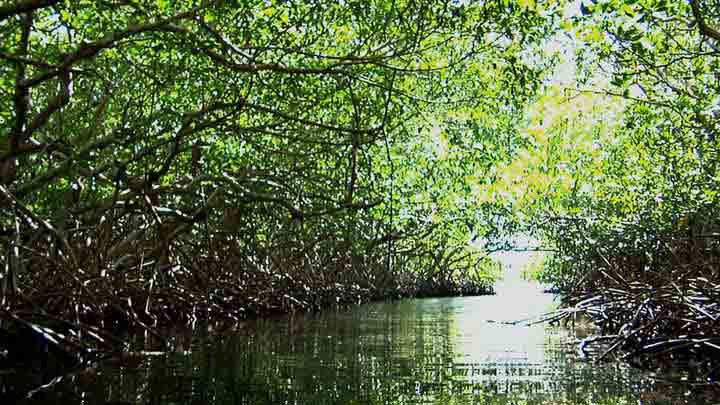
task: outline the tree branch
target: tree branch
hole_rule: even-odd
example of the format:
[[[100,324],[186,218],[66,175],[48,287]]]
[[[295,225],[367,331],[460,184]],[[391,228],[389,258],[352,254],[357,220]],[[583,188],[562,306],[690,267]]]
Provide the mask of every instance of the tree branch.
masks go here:
[[[359,128],[340,127],[322,123],[294,116],[284,112],[279,111],[263,105],[251,103],[247,103],[247,106],[252,109],[270,114],[281,118],[287,121],[315,127],[338,133],[361,134],[366,134],[371,135],[377,132],[380,128],[375,128],[365,129]]]
[[[19,14],[31,12],[43,8],[55,5],[62,0],[21,0],[12,4],[4,5],[0,6],[0,22],[1,22],[11,17]]]
[[[708,25],[705,20],[700,9],[699,0],[691,0],[690,3],[693,15],[696,20],[701,34],[708,37],[712,38],[716,41],[720,42],[720,31]]]
[[[70,71],[68,70],[63,73],[61,78],[62,82],[60,93],[54,98],[50,100],[46,108],[35,116],[31,123],[27,127],[23,133],[21,141],[23,141],[31,136],[33,132],[46,124],[49,120],[52,114],[64,107],[70,100],[70,86],[72,81]]]
[[[27,114],[29,110],[29,90],[20,84],[25,80],[26,70],[26,66],[18,62],[16,71],[14,100],[15,112],[15,123],[10,140],[10,151],[14,152],[17,148],[20,142],[20,137],[25,127],[27,119]],[[33,22],[32,14],[26,14],[23,20],[23,27],[20,42],[20,57],[25,56],[28,52],[29,42],[29,38]]]
[[[194,10],[185,13],[181,13],[173,17],[152,23],[139,25],[131,25],[125,30],[108,34],[99,40],[84,44],[71,53],[65,55],[62,63],[55,69],[37,75],[22,82],[22,86],[27,88],[38,85],[59,75],[71,68],[77,62],[95,57],[101,50],[113,47],[117,42],[135,35],[147,32],[158,31],[185,32],[183,28],[172,25],[171,22],[190,17],[197,12]]]

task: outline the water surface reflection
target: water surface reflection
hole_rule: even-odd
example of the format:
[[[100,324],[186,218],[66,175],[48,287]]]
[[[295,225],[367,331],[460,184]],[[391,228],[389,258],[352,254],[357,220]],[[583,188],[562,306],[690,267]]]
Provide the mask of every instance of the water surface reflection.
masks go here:
[[[658,385],[646,375],[620,365],[597,365],[578,359],[568,347],[569,331],[541,325],[528,327],[487,321],[508,321],[537,315],[552,308],[552,296],[541,292],[537,285],[520,280],[518,273],[511,272],[507,280],[499,285],[495,296],[412,300],[365,305],[350,311],[327,311],[322,313],[248,322],[231,334],[195,336],[182,351],[165,355],[136,357],[129,360],[104,364],[92,372],[80,374],[35,395],[31,403],[196,404],[578,404],[709,403],[697,395],[685,395],[688,388],[680,385]]]

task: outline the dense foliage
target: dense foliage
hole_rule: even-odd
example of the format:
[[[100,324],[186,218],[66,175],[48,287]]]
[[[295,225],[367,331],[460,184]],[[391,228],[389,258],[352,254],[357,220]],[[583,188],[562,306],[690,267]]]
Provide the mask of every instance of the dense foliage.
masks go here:
[[[623,348],[631,356],[691,354],[697,358],[717,358],[720,342],[712,332],[719,315],[718,139],[720,7],[712,1],[631,0],[555,1],[514,0],[470,1],[234,1],[23,0],[0,4],[0,263],[2,271],[2,330],[30,329],[63,346],[117,347],[113,335],[138,325],[156,334],[160,325],[242,317],[396,296],[488,292],[497,267],[486,256],[522,232],[538,238],[552,251],[541,277],[566,293],[568,306],[593,316],[614,348]]]
[[[641,365],[657,367],[657,360],[686,360],[700,372],[693,376],[700,379],[717,379],[720,342],[716,321],[720,313],[717,293],[720,283],[717,264],[720,242],[718,223],[718,160],[717,119],[719,96],[718,5],[712,1],[606,0],[583,2],[578,14],[562,22],[571,39],[562,38],[571,50],[577,79],[553,84],[530,110],[525,135],[530,145],[519,153],[520,159],[497,168],[505,178],[481,189],[480,199],[503,198],[515,211],[517,219],[555,251],[544,262],[548,265],[541,277],[566,292],[567,313],[584,312],[602,328],[597,341],[610,342],[604,357],[617,349],[623,349],[625,358]]]
[[[489,237],[501,232],[504,205],[473,206],[473,191],[463,179],[510,159],[519,142],[517,127],[548,66],[540,46],[556,22],[557,5],[523,1],[454,2],[450,1],[225,1],[21,0],[0,5],[0,226],[3,328],[32,329],[63,348],[92,344],[98,347],[116,347],[112,336],[139,325],[156,334],[156,326],[214,318],[227,319],[391,296],[487,292],[495,269],[484,251],[467,244],[472,237]]]

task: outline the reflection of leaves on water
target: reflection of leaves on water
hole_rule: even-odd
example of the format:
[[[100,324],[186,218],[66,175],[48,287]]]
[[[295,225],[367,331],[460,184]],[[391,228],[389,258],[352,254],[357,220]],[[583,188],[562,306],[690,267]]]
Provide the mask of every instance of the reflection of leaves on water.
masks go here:
[[[133,364],[118,362],[98,368],[91,378],[69,380],[64,386],[48,395],[48,399],[84,397],[87,403],[165,403],[254,404],[327,404],[332,403],[395,404],[636,404],[639,397],[656,399],[654,403],[669,403],[682,397],[683,387],[673,386],[656,389],[651,380],[626,367],[611,365],[599,366],[579,359],[568,343],[574,339],[567,330],[536,325],[531,328],[511,325],[474,324],[475,308],[492,308],[495,297],[415,300],[369,305],[350,312],[332,312],[249,322],[232,334],[194,342],[192,350],[160,356],[148,356]],[[538,348],[543,356],[536,358],[520,345],[506,341],[487,341],[484,347],[471,346],[481,334],[493,332],[488,326],[519,334],[518,342],[531,338],[530,331],[539,333]]]

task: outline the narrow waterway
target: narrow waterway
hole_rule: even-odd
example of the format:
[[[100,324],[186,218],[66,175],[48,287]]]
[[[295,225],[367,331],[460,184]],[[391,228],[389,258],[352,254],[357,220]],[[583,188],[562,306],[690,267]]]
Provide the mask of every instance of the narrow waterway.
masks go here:
[[[29,403],[136,404],[544,404],[648,404],[709,403],[681,384],[663,384],[649,375],[618,364],[596,365],[574,354],[572,332],[562,328],[543,325],[526,326],[501,323],[536,316],[553,308],[553,296],[542,292],[540,285],[522,280],[519,265],[523,257],[510,255],[504,258],[510,265],[505,280],[498,284],[495,296],[411,300],[365,305],[349,311],[327,311],[319,314],[299,315],[247,322],[235,330],[177,339],[177,351],[169,354],[153,353],[99,365],[96,369],[69,377],[33,395]]]

